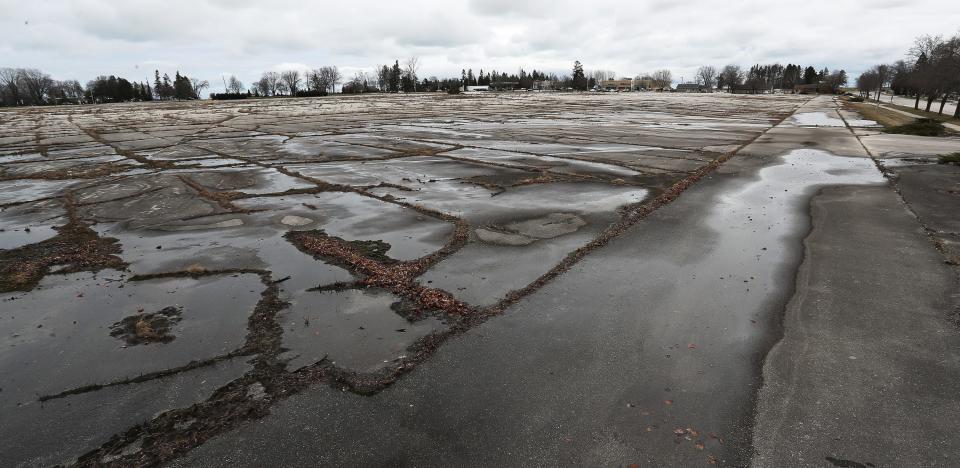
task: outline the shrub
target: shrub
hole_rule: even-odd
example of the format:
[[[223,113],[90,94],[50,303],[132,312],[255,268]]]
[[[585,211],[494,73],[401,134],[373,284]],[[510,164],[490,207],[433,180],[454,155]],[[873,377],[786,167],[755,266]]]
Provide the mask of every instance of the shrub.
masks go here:
[[[905,134],[921,136],[942,136],[945,132],[945,127],[939,122],[933,119],[923,118],[919,118],[910,123],[894,127],[887,129],[887,133]]]
[[[956,152],[948,154],[939,155],[939,164],[955,164],[960,165],[960,152]]]
[[[461,93],[459,87],[453,86],[449,86],[447,90],[447,93],[452,95],[456,95]]]
[[[210,93],[210,99],[215,100],[224,100],[245,99],[249,96],[248,93]]]
[[[296,97],[322,97],[328,95],[327,91],[302,90],[296,92]]]
[[[859,96],[850,96],[852,97],[848,97],[848,101],[853,102],[864,102],[865,99],[863,97]]]

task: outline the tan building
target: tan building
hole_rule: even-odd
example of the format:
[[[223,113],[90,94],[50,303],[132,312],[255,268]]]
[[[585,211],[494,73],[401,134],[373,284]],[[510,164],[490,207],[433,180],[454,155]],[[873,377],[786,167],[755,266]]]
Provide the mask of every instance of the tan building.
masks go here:
[[[644,76],[633,79],[633,83],[634,89],[643,90],[651,90],[659,88],[653,78],[648,76]]]
[[[599,85],[600,89],[615,91],[630,91],[632,88],[632,83],[633,83],[631,79],[621,79],[617,80],[602,80]]]

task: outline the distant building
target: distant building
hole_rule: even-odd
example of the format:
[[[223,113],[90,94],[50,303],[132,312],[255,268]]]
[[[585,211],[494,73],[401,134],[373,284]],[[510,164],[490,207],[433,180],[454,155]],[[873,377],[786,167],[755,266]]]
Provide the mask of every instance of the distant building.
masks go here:
[[[491,91],[490,90],[490,86],[485,85],[482,85],[478,86],[466,86],[465,92],[469,92]]]
[[[651,90],[659,88],[653,78],[649,76],[644,76],[633,79],[633,89],[638,90]]]
[[[707,90],[703,85],[695,83],[681,83],[676,86],[675,90],[678,92],[704,92]]]
[[[542,91],[559,89],[557,83],[551,80],[539,80],[537,81],[533,81],[531,87],[532,90],[538,90]]]
[[[490,89],[499,91],[506,90],[513,90],[519,86],[519,82],[505,81],[496,81],[490,83],[489,87]]]
[[[620,79],[618,80],[602,80],[599,85],[600,89],[611,91],[630,91],[633,87],[633,80],[629,79]]]

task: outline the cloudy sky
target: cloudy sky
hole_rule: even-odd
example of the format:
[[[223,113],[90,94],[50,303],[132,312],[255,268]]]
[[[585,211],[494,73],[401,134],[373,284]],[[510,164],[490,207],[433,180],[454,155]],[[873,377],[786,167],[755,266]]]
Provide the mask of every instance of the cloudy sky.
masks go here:
[[[580,60],[586,69],[613,70],[625,77],[666,67],[673,72],[675,81],[691,78],[697,66],[778,62],[846,69],[853,76],[873,64],[901,59],[916,36],[923,34],[955,34],[960,32],[960,0],[882,0],[778,1],[638,0],[619,2],[548,0],[263,1],[255,0],[0,0],[0,66],[40,68],[58,79],[88,80],[97,74],[115,74],[133,80],[144,80],[156,69],[172,74],[176,71],[209,80],[214,90],[222,87],[220,76],[234,74],[249,86],[263,71],[336,64],[345,76],[415,54],[422,64],[419,76],[457,76],[462,68],[515,71],[521,67],[568,74],[573,60]]]

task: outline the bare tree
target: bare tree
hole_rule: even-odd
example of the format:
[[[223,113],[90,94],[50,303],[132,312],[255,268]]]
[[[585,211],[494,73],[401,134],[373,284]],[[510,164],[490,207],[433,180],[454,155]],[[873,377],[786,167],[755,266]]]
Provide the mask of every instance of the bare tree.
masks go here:
[[[357,71],[349,83],[351,88],[354,93],[361,93],[366,92],[368,86],[369,80],[367,73],[363,71]]]
[[[314,92],[321,92],[327,90],[327,85],[324,81],[324,76],[319,69],[315,69],[308,72],[306,79],[306,84],[309,89]]]
[[[235,77],[236,76],[231,75],[228,81],[227,90],[231,93],[238,94],[242,92],[244,88],[242,82]]]
[[[59,91],[63,98],[79,101],[83,99],[84,87],[76,80],[67,80],[65,81],[59,81],[54,85]]]
[[[955,36],[941,43],[934,51],[933,56],[933,79],[937,84],[936,88],[940,95],[941,99],[938,113],[942,115],[945,104],[952,94],[960,94],[960,36]],[[927,107],[929,111],[929,103]]]
[[[8,68],[0,68],[0,98],[3,104],[13,106],[21,104],[21,95],[22,91],[20,87],[20,79],[19,81],[20,72],[18,69]]]
[[[406,60],[404,70],[406,75],[413,85],[414,91],[416,91],[417,79],[417,73],[420,67],[419,60],[418,56],[412,56]]]
[[[725,66],[719,75],[723,82],[723,85],[727,87],[728,91],[732,91],[743,83],[744,74],[738,65],[730,64]]]
[[[672,73],[670,70],[663,69],[653,72],[652,77],[654,82],[658,89],[669,89],[672,83]]]
[[[883,88],[889,81],[891,76],[891,69],[889,65],[884,64],[880,64],[873,67],[872,70],[876,76],[876,99],[879,104],[880,100],[880,96]]]
[[[271,71],[263,73],[258,85],[258,89],[266,96],[273,96],[277,94],[278,90],[278,86],[280,83],[280,77],[279,73]]]
[[[873,90],[877,88],[880,81],[875,68],[864,72],[856,79],[856,86],[859,92],[862,97],[868,97]]]
[[[706,89],[711,89],[715,88],[716,84],[717,71],[715,67],[708,65],[699,67],[696,73],[696,79],[697,83],[703,85]]]
[[[616,73],[611,70],[595,70],[590,73],[590,77],[592,77],[598,84],[603,81],[612,80],[616,79]]]
[[[48,91],[53,84],[52,78],[48,75],[36,69],[19,69],[19,81],[21,84],[21,88],[24,88],[32,104],[37,105],[45,103]]]
[[[299,89],[302,81],[299,71],[295,70],[289,70],[281,73],[280,78],[281,81],[284,86],[289,92],[291,96],[295,96]]]
[[[325,90],[327,89],[335,93],[337,83],[341,82],[342,76],[336,66],[323,66],[316,71],[319,75],[319,82],[323,85]]]
[[[915,108],[918,108],[921,94],[927,97],[926,111],[929,111],[932,103],[942,92],[938,78],[941,68],[938,58],[938,50],[942,48],[945,42],[941,36],[924,35],[916,39],[908,54],[916,60],[913,72],[913,82],[917,92]]]
[[[209,82],[206,80],[202,80],[195,78],[190,78],[191,86],[193,94],[196,99],[200,99],[200,93],[205,89],[209,88]]]
[[[956,35],[951,38],[946,45],[949,49],[949,62],[945,64],[945,75],[948,79],[947,88],[954,96],[958,100],[953,117],[960,119],[960,35]],[[945,102],[941,102],[940,113],[942,113]]]
[[[257,94],[261,96],[270,96],[271,87],[266,77],[262,77],[254,83],[254,88]]]

